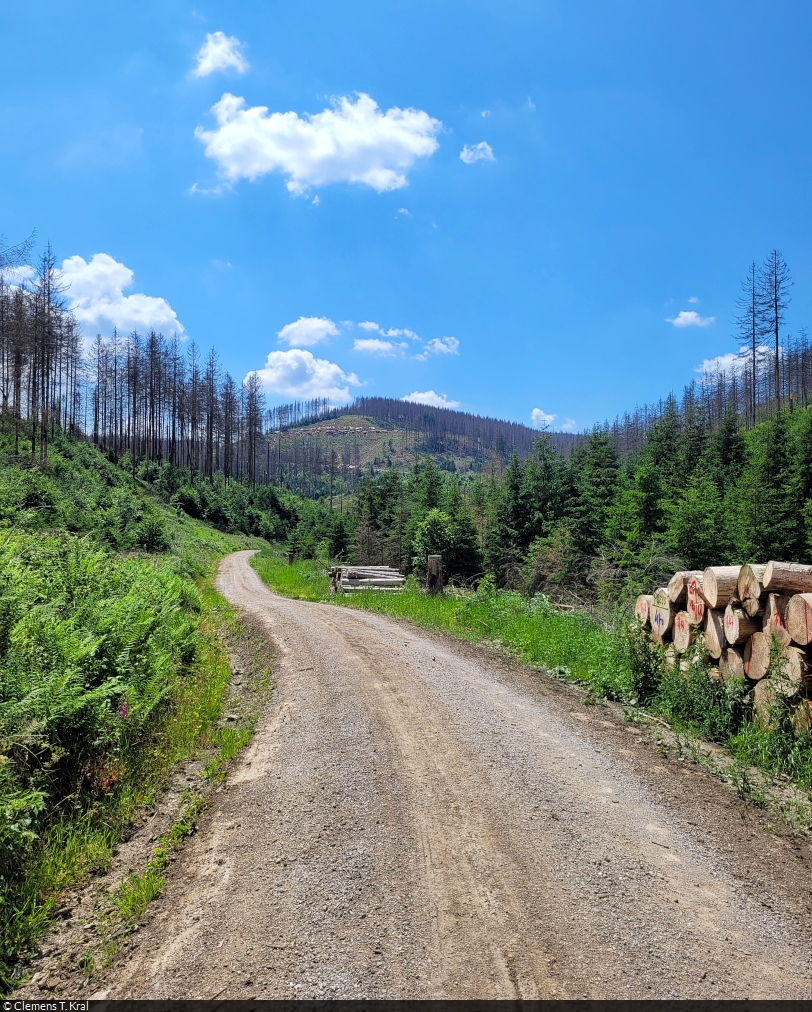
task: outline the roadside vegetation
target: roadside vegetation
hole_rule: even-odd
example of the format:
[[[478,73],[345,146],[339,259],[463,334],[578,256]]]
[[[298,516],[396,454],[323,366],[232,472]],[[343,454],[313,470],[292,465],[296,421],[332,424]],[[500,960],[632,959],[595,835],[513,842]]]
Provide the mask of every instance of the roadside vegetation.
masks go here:
[[[12,988],[22,959],[57,912],[68,890],[108,866],[116,845],[141,807],[157,801],[178,761],[205,757],[207,778],[221,776],[223,765],[247,740],[251,726],[219,724],[231,672],[218,633],[236,620],[229,606],[212,590],[211,580],[218,557],[265,541],[219,531],[159,501],[145,484],[92,447],[54,433],[46,463],[32,467],[10,444],[14,436],[7,423],[0,438],[0,987]]]
[[[755,722],[743,679],[731,679],[724,683],[708,678],[709,667],[696,652],[688,656],[687,671],[668,666],[664,649],[653,644],[646,633],[633,625],[628,608],[598,614],[572,608],[563,609],[544,594],[529,596],[513,591],[499,590],[490,579],[482,580],[474,591],[453,587],[443,595],[427,595],[413,575],[399,593],[364,590],[329,597],[326,566],[314,560],[289,563],[280,548],[265,548],[251,560],[262,579],[276,592],[302,600],[331,602],[335,605],[373,611],[470,642],[486,644],[528,665],[583,688],[586,703],[619,702],[625,706],[628,719],[645,723],[649,716],[661,719],[687,741],[702,739],[722,745],[729,751],[732,762],[718,769],[739,791],[744,801],[758,803],[762,795],[748,778],[747,769],[757,767],[771,780],[787,778],[808,794],[812,791],[812,737],[808,728],[791,723],[789,712],[776,712],[769,728]]]

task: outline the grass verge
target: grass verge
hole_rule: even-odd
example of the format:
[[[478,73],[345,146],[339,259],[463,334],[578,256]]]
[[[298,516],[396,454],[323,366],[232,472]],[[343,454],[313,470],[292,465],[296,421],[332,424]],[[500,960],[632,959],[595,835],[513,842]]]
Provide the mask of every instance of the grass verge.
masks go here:
[[[433,597],[425,594],[412,577],[401,592],[358,591],[329,598],[325,564],[300,560],[289,566],[280,550],[270,547],[253,557],[252,563],[263,580],[278,593],[304,600],[332,602],[340,606],[373,611],[410,622],[419,627],[465,640],[491,645],[524,663],[583,687],[586,701],[615,700],[627,705],[627,718],[652,723],[651,717],[665,720],[674,733],[669,746],[731,783],[747,805],[767,806],[770,795],[779,798],[772,806],[784,824],[796,829],[809,827],[812,784],[812,733],[777,710],[768,728],[754,721],[748,688],[742,680],[715,681],[708,677],[708,666],[694,656],[687,672],[666,666],[663,648],[655,648],[647,636],[632,631],[620,612],[612,623],[602,623],[583,612],[558,612],[545,597],[526,598],[514,593],[498,591],[485,580],[476,592]],[[703,739],[724,746],[731,761],[710,760],[687,743]],[[786,785],[791,783],[803,792],[804,800],[786,799]]]

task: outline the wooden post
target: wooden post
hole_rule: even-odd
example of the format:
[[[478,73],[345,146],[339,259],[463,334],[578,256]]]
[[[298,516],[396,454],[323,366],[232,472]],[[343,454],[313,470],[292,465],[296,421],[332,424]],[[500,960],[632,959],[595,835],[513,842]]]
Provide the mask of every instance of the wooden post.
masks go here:
[[[443,593],[442,555],[429,555],[427,558],[427,591],[432,594]]]

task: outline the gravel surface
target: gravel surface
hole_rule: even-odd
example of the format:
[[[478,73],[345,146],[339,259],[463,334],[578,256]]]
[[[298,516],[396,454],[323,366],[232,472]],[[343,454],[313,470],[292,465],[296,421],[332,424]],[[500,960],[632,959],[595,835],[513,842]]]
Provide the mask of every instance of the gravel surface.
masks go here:
[[[95,993],[108,998],[805,998],[810,995],[810,859],[806,846],[765,832],[763,815],[744,815],[733,792],[703,771],[661,758],[640,728],[624,723],[616,708],[583,706],[575,690],[471,646],[441,638],[371,613],[285,599],[270,593],[249,564],[250,552],[239,552],[221,563],[217,589],[266,632],[278,689],[249,746],[176,862],[142,929]]]

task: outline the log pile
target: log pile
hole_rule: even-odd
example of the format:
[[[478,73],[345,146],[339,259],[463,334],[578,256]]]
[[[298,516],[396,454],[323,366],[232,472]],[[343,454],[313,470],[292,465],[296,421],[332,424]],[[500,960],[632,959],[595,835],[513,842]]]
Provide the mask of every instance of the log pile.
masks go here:
[[[388,590],[396,590],[402,588],[405,583],[405,577],[396,569],[386,566],[342,566],[329,569],[330,587],[330,593],[333,594],[337,591],[348,591],[365,589]]]
[[[688,658],[698,656],[712,663],[711,676],[726,680],[735,676],[743,679],[751,692],[755,714],[762,723],[768,723],[770,713],[781,696],[791,703],[798,720],[806,726],[812,721],[812,565],[771,561],[765,564],[711,567],[701,571],[682,571],[675,574],[666,586],[639,596],[635,604],[635,621],[648,630],[654,643],[665,646],[666,665],[687,672],[690,667]]]

